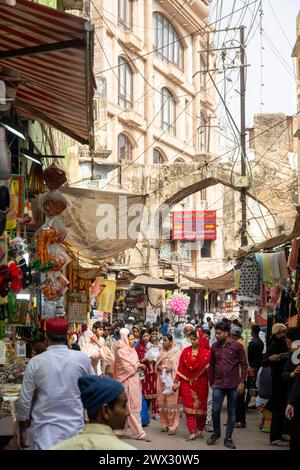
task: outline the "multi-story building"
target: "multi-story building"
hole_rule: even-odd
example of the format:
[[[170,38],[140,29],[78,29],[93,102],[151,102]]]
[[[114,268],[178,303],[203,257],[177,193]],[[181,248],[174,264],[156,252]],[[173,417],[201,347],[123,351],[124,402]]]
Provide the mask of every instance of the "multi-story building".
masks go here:
[[[298,153],[298,202],[300,202],[300,179],[299,175],[300,161],[300,10],[297,17],[296,26],[296,34],[297,38],[292,53],[292,57],[296,58],[297,81],[297,101],[298,121],[298,128],[294,136],[298,139],[298,147],[297,145]]]
[[[94,71],[98,82],[105,93],[95,100],[95,129],[96,155],[111,164],[110,170],[122,162],[146,165],[167,165],[180,162],[193,162],[202,154],[216,151],[212,130],[216,118],[214,88],[209,80],[207,70],[214,69],[214,55],[210,51],[213,35],[207,19],[210,0],[189,0],[183,3],[175,0],[118,0],[112,1],[93,0],[90,5],[90,15],[95,27],[95,54]],[[195,273],[200,269],[201,259],[222,259],[223,253],[222,232],[218,230],[217,241],[205,241],[203,246],[193,250],[188,242],[167,240],[161,248],[161,256],[167,256],[174,251],[188,260]],[[216,201],[222,200],[222,187],[212,187],[193,195],[181,202],[174,210],[204,210],[213,206]],[[115,190],[123,189],[124,173],[118,168],[105,174],[99,184],[99,188]],[[217,220],[221,220],[222,203],[218,202]],[[101,115],[105,103],[107,118],[105,124]],[[81,168],[86,170],[86,156]],[[97,157],[93,161],[97,166]]]

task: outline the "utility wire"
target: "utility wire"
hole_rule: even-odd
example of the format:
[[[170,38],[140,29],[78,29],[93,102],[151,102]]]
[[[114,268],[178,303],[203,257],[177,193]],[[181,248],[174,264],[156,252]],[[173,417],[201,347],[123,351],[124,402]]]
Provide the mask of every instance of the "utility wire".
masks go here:
[[[141,54],[137,57],[133,59],[130,59],[130,62],[133,62],[156,52],[178,42],[177,40],[173,41],[172,41],[165,45],[158,48],[154,48],[153,50],[148,52],[144,54]],[[184,39],[197,33],[211,32],[211,27],[217,22],[213,22],[206,25],[196,30],[192,33],[189,33],[184,36],[181,37],[181,39]],[[260,0],[252,0],[252,2],[247,5],[245,5],[234,12],[234,14],[237,13],[254,4]],[[229,17],[232,13],[226,15],[221,19],[225,19]],[[112,69],[110,68],[101,71],[100,73],[103,73]],[[120,66],[118,65],[113,67],[111,68],[117,68]],[[94,5],[93,1],[90,2]],[[101,13],[98,14],[101,16]]]

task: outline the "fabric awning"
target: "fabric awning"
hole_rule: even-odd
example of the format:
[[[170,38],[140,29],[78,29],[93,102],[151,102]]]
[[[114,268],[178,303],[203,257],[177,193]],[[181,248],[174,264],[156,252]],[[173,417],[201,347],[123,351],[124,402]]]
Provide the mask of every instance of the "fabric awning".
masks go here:
[[[174,282],[172,282],[158,278],[153,277],[147,274],[138,275],[138,276],[130,282],[134,283],[132,284],[144,285],[145,287],[149,287],[157,289],[170,290],[168,289],[173,290],[178,289],[178,284]]]
[[[182,277],[184,277],[192,282],[201,286],[206,289],[209,289],[215,291],[223,291],[231,289],[234,289],[234,272],[232,268],[231,270],[217,277],[211,278],[201,278],[193,277],[185,275]]]
[[[100,191],[71,187],[63,187],[59,190],[67,199],[68,206],[57,219],[67,228],[68,232],[66,241],[70,246],[71,251],[77,256],[81,265],[85,266],[88,264],[96,266],[102,264],[105,259],[106,263],[127,249],[135,246],[139,232],[139,227],[143,212],[145,197],[138,195]]]
[[[37,120],[58,129],[83,144],[90,144],[90,135],[93,119],[93,111],[92,102],[94,90],[94,80],[92,71],[93,63],[93,25],[82,18],[72,15],[26,0],[19,0],[15,6],[0,3],[0,73],[1,67],[16,70],[20,76],[15,103],[16,110],[28,119]]]

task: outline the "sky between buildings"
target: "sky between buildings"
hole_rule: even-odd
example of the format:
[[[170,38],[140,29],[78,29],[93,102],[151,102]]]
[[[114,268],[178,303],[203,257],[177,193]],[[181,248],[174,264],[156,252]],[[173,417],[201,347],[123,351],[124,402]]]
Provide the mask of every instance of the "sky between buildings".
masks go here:
[[[292,50],[296,40],[296,18],[300,8],[300,0],[266,0],[254,2],[254,0],[213,0],[210,10],[210,21],[215,22],[218,18],[225,18],[215,24],[216,29],[237,26],[243,23],[246,27],[245,36],[251,30],[247,39],[247,61],[251,66],[247,68],[247,105],[246,110],[248,127],[252,124],[255,113],[273,113],[282,112],[288,115],[296,113],[296,92],[295,63],[291,56]],[[239,89],[238,74],[233,70],[229,76],[229,70],[226,74],[226,102],[237,119],[239,112],[239,93],[234,90]],[[223,42],[227,40],[226,46],[238,45],[236,41],[231,44],[230,39],[238,38],[238,33],[230,32],[216,34],[215,41],[218,47],[222,47]],[[234,10],[238,10],[245,5],[249,5],[246,9],[235,13],[231,16],[224,17]],[[230,51],[227,58],[227,64],[234,58],[235,51]],[[218,82],[222,79],[223,74],[219,74]],[[261,4],[263,14],[262,16],[259,8]],[[221,63],[220,52],[219,54],[219,66]],[[261,32],[261,18],[263,31]]]

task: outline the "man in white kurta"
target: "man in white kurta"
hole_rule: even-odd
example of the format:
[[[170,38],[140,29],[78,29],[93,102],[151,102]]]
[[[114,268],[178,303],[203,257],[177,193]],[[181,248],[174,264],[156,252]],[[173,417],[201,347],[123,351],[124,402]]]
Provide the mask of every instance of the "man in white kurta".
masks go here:
[[[45,352],[32,358],[29,362],[24,377],[18,405],[17,418],[19,422],[21,435],[20,442],[24,443],[28,426],[27,438],[30,449],[41,450],[49,449],[63,440],[68,439],[80,432],[84,424],[83,417],[83,410],[78,383],[78,378],[92,373],[88,357],[83,353],[69,349],[62,343],[67,334],[68,323],[58,317],[47,321],[47,334],[49,345]]]

